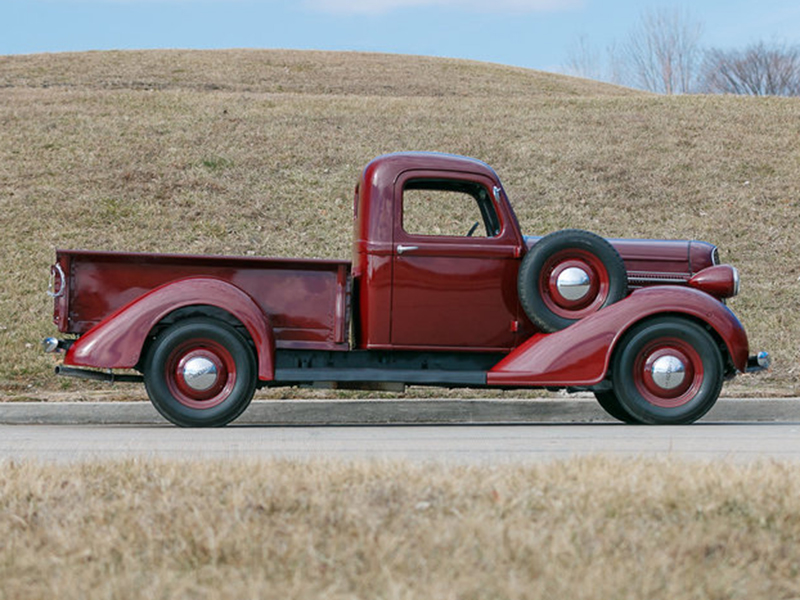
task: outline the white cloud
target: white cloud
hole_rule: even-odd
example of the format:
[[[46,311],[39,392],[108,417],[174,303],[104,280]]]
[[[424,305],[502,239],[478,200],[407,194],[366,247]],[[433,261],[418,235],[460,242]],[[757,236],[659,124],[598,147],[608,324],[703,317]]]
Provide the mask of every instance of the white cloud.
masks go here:
[[[423,0],[305,0],[305,4],[310,7],[328,12],[358,14],[381,14],[404,8],[431,7],[443,7],[482,12],[513,12],[520,13],[543,12],[554,12],[574,9],[583,6],[585,0]]]

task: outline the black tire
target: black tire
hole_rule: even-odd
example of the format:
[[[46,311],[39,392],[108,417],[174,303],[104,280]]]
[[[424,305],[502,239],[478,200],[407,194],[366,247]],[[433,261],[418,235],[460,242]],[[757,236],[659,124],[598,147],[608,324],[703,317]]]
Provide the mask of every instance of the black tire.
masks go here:
[[[603,391],[596,391],[594,394],[598,402],[608,415],[619,421],[629,424],[637,424],[640,422],[633,418],[621,405],[613,390],[607,390]]]
[[[627,272],[623,261],[616,249],[605,239],[591,232],[580,230],[562,230],[548,235],[536,242],[523,259],[518,274],[518,293],[521,304],[526,314],[533,324],[543,332],[553,332],[561,330],[590,314],[624,298],[628,291]],[[563,296],[561,275],[566,275],[568,269],[585,277],[584,285],[564,289],[577,291],[578,297]]]
[[[703,326],[684,318],[668,316],[645,321],[631,329],[624,337],[615,355],[612,371],[614,391],[621,407],[638,422],[648,424],[687,424],[696,421],[708,412],[719,397],[724,379],[723,357],[712,335]]]
[[[257,384],[257,369],[254,353],[246,339],[232,327],[217,320],[206,318],[192,318],[175,323],[160,333],[147,351],[143,368],[145,385],[151,401],[160,414],[176,425],[184,427],[217,427],[226,425],[241,415],[252,399]]]

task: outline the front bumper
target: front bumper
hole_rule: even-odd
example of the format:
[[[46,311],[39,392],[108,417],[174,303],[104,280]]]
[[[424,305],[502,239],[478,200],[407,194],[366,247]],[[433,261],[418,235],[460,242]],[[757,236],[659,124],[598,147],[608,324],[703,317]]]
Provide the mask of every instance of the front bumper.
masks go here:
[[[771,359],[768,353],[764,351],[762,351],[748,358],[747,366],[745,372],[748,373],[757,373],[769,369],[771,363]]]

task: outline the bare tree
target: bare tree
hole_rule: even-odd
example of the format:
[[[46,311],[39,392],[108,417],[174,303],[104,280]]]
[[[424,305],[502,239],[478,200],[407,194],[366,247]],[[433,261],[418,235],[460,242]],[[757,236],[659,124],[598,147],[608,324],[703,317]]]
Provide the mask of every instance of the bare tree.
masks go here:
[[[616,40],[606,47],[605,51],[601,50],[591,43],[586,34],[580,34],[567,49],[567,59],[562,66],[562,72],[566,74],[595,80],[608,82],[620,85],[628,85],[620,71],[620,65],[616,58],[618,53]]]
[[[601,57],[596,50],[590,43],[586,34],[581,34],[567,50],[567,60],[563,67],[565,73],[572,75],[589,79],[600,80],[603,78],[603,67]]]
[[[726,51],[715,49],[708,52],[702,68],[702,90],[711,93],[723,93],[760,96],[765,95],[800,96],[800,47],[796,46],[790,47],[783,44],[766,45],[763,41],[741,50]]]
[[[688,12],[677,9],[657,9],[643,13],[638,25],[618,48],[614,56],[614,70],[620,73],[624,83],[658,93],[669,94],[689,93],[693,91],[699,67],[700,51],[699,43],[702,32],[702,25],[690,17]]]

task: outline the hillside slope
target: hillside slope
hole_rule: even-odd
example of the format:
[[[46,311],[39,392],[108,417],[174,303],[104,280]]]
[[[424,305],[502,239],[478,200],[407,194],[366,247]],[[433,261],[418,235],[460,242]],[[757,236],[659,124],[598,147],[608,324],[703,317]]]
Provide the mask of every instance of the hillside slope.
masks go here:
[[[2,214],[0,313],[0,387],[10,393],[35,395],[38,389],[75,386],[49,375],[54,360],[41,354],[37,341],[55,331],[50,323],[51,303],[44,293],[54,247],[326,257],[348,257],[350,250],[352,190],[363,165],[376,154],[402,150],[431,150],[471,155],[492,164],[506,183],[524,232],[538,234],[573,226],[616,237],[696,238],[719,244],[723,259],[741,268],[744,291],[730,304],[747,326],[753,347],[773,350],[777,367],[767,378],[742,378],[734,391],[766,381],[775,393],[800,393],[800,158],[797,134],[800,121],[800,100],[722,97],[660,97],[589,81],[515,68],[456,60],[366,54],[271,51],[146,51],[0,57],[0,210]]]
[[[14,87],[57,88],[76,90],[179,90],[205,92],[233,92],[323,95],[406,97],[411,96],[437,97],[524,97],[548,95],[585,96],[589,95],[620,96],[643,95],[639,91],[591,81],[513,67],[469,61],[424,57],[364,53],[262,50],[190,51],[172,50],[168,51],[125,51],[51,54],[0,57],[0,88]]]

